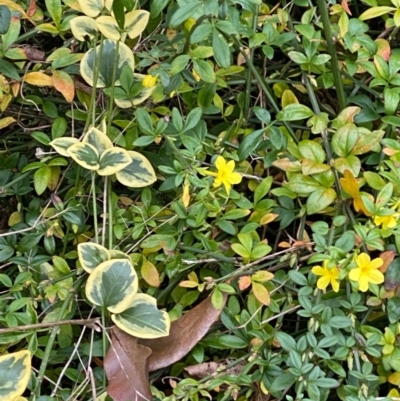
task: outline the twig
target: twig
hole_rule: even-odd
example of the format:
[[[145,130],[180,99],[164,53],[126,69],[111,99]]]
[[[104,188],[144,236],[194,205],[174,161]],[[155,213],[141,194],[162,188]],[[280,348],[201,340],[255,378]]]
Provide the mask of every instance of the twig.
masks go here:
[[[71,324],[74,325],[80,325],[87,326],[99,332],[98,324],[100,323],[100,318],[94,318],[90,319],[69,320],[41,323],[27,325],[4,328],[0,329],[0,334],[16,332],[17,331],[23,331],[47,328],[63,325]]]

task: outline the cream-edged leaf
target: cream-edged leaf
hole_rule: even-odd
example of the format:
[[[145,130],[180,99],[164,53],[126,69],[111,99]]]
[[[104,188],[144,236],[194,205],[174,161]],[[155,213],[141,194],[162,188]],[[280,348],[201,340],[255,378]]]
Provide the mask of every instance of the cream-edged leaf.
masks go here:
[[[78,0],[81,9],[84,14],[90,17],[95,17],[101,13],[104,7],[104,0]]]
[[[136,10],[128,12],[125,16],[125,25],[124,29],[128,34],[128,36],[132,39],[137,37],[143,32],[147,25],[149,20],[150,14],[148,11],[142,10]]]
[[[96,19],[96,24],[98,29],[106,38],[111,40],[118,41],[121,37],[117,21],[111,16],[101,16]]]
[[[131,260],[129,256],[125,253],[119,250],[109,250],[108,252],[110,256],[110,259],[126,259],[130,261]]]
[[[116,173],[116,177],[120,183],[128,187],[132,187],[137,188],[144,187],[150,185],[156,181],[156,177],[155,172],[153,168],[148,159],[139,153],[134,151],[128,151],[131,161],[129,165],[122,170]]]
[[[89,170],[99,170],[99,156],[97,151],[95,147],[88,143],[84,143],[80,142],[71,146],[68,150],[69,156],[75,160],[79,165]]]
[[[65,157],[70,157],[68,150],[72,145],[79,143],[79,141],[77,138],[69,137],[60,137],[62,138],[57,138],[50,142],[50,145],[61,155]]]
[[[137,293],[138,287],[138,278],[131,262],[125,259],[114,259],[102,263],[95,268],[91,273],[86,284],[86,296],[93,304],[106,307],[111,313],[120,313],[127,309],[131,304]]]
[[[94,19],[90,17],[86,16],[78,16],[71,19],[70,23],[70,27],[73,35],[77,40],[81,41],[85,41],[87,36],[91,39],[95,38],[98,31],[96,23]]]
[[[100,167],[97,173],[103,176],[108,176],[114,174],[128,166],[132,162],[128,152],[125,149],[121,148],[114,147],[103,152],[101,156],[99,161]]]
[[[100,264],[110,259],[111,259],[109,252],[106,248],[98,244],[91,242],[85,243],[80,243],[77,248],[78,252],[78,257],[82,268],[89,273],[90,273]]]
[[[169,335],[170,321],[168,313],[164,311],[160,311],[157,307],[156,299],[146,294],[137,294],[135,298],[131,304],[124,312],[110,316],[115,324],[122,330],[133,336],[140,338],[157,338]]]
[[[23,394],[28,384],[31,374],[31,353],[26,350],[20,351],[0,356],[0,400],[8,401],[8,400],[12,401]]]
[[[103,41],[103,48],[101,58],[99,56],[100,45],[95,48],[93,48],[86,52],[80,63],[80,71],[83,78],[89,85],[93,86],[93,80],[95,65],[95,61],[98,60],[100,64],[99,76],[96,85],[98,88],[109,87],[113,84],[113,68],[114,64],[109,60],[113,60],[117,57],[118,61],[115,85],[119,87],[120,83],[119,79],[122,69],[125,65],[129,65],[133,71],[135,66],[133,52],[128,46],[123,43],[119,43],[118,54],[117,53],[117,42],[107,39]]]
[[[100,130],[96,128],[92,127],[87,131],[82,141],[84,143],[88,143],[95,147],[99,155],[101,156],[106,149],[109,149],[113,147],[112,141],[111,141],[109,137]]]

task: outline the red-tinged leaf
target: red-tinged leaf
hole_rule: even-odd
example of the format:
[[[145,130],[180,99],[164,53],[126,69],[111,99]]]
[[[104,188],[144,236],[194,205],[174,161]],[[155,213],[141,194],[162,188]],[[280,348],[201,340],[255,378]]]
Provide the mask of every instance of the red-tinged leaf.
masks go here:
[[[137,343],[137,338],[133,337],[114,326],[111,331],[111,345],[104,362],[104,367],[107,375],[108,381],[107,393],[116,401],[127,401],[132,400],[139,401],[152,400],[148,375],[148,358],[151,353],[150,349]]]
[[[238,282],[239,288],[242,291],[246,289],[250,286],[252,281],[250,276],[243,276],[241,277],[240,277]]]
[[[347,14],[351,16],[352,14],[350,8],[349,10],[349,6],[347,0],[342,0],[341,5]]]
[[[264,305],[268,306],[270,302],[270,295],[268,291],[262,284],[253,281],[252,286],[253,293],[257,300]]]
[[[375,42],[376,43],[378,48],[377,53],[377,55],[381,56],[385,61],[389,61],[391,52],[391,48],[389,43],[386,39],[378,38],[380,39],[376,39]]]
[[[35,13],[37,8],[36,5],[36,0],[30,0],[28,7],[27,12],[28,17],[32,17]]]
[[[210,296],[194,308],[177,320],[171,323],[170,333],[169,336],[156,339],[139,339],[138,343],[147,347],[153,351],[149,358],[149,371],[151,372],[163,368],[172,364],[184,357],[207,333],[211,326],[218,318],[223,308],[218,310],[213,307]],[[226,300],[226,294],[224,294],[224,303]]]
[[[75,92],[74,82],[70,75],[65,72],[56,70],[54,70],[53,73],[53,84],[57,91],[59,91],[64,97],[66,101],[71,102],[73,101]]]
[[[387,270],[389,266],[393,261],[395,257],[396,253],[394,251],[388,250],[390,251],[385,251],[381,253],[379,257],[383,260],[383,265],[378,269],[383,273],[385,273]]]

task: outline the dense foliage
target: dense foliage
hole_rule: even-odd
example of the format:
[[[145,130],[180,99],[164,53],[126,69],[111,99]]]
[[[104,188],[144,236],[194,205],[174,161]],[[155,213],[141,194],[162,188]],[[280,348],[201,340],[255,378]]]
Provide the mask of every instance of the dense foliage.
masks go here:
[[[400,89],[400,0],[289,1],[231,0],[143,0],[0,0],[0,286],[0,401],[104,400],[111,396],[117,401],[134,399],[114,392],[124,379],[125,356],[138,399],[149,399],[151,391],[156,400],[313,400],[400,400],[400,256],[400,145],[398,140]],[[157,343],[170,353],[162,363],[157,358]],[[129,352],[120,337],[135,339]],[[112,363],[123,371],[111,374]]]

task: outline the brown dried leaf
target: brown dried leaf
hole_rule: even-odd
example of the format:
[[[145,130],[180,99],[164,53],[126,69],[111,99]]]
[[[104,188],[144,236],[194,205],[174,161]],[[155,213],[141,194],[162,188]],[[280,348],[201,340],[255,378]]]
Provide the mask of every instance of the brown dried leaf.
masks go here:
[[[148,358],[152,351],[145,346],[138,344],[137,338],[133,337],[114,326],[111,330],[111,337],[112,343],[104,362],[105,369],[109,383],[107,389],[107,393],[116,401],[124,401],[133,400],[138,401],[153,400],[150,388],[148,374]]]
[[[137,343],[143,345],[153,351],[149,358],[149,371],[151,372],[169,366],[182,358],[205,336],[211,326],[218,318],[223,308],[218,310],[213,307],[210,295],[198,305],[180,318],[172,322],[169,336],[156,339],[139,339]],[[226,294],[224,294],[224,304],[226,300]]]
[[[380,254],[380,257],[383,261],[383,265],[378,269],[383,273],[385,273],[390,265],[394,259],[396,255],[397,254],[393,251],[388,250],[390,251],[385,251]]]

